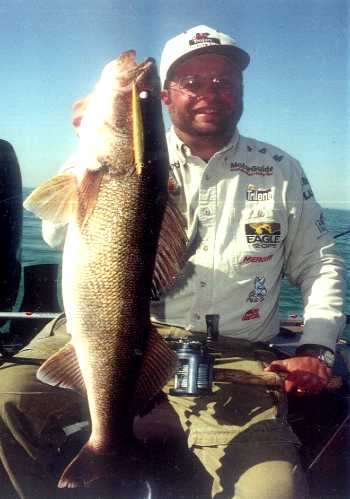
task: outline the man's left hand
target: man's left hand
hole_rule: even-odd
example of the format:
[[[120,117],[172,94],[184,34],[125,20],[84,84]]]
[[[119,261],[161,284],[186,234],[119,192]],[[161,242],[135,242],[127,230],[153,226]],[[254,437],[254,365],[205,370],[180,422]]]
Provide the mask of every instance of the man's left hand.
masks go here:
[[[284,360],[277,360],[272,362],[264,371],[280,373],[279,372],[287,373],[287,376],[284,382],[284,388],[287,393],[294,392],[299,395],[312,395],[320,393],[326,386],[331,376],[331,371],[324,362],[316,358],[309,356],[304,356],[300,357],[294,357]]]

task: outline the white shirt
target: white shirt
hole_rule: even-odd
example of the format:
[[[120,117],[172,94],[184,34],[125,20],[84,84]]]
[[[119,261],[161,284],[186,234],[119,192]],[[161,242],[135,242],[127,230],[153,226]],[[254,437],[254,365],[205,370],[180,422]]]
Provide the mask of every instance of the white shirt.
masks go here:
[[[176,187],[172,194],[187,219],[190,256],[183,273],[174,289],[151,306],[153,320],[182,327],[192,331],[206,331],[205,314],[219,314],[219,334],[252,341],[266,341],[277,335],[279,328],[278,303],[282,274],[286,272],[291,282],[300,286],[305,304],[304,318],[305,326],[302,342],[321,344],[334,349],[336,340],[344,325],[342,310],[344,298],[344,270],[342,261],[335,249],[335,243],[328,233],[320,206],[316,203],[310,186],[298,162],[282,151],[268,144],[240,136],[237,130],[230,143],[207,162],[193,155],[171,129],[168,135],[168,144],[171,167],[171,178]]]
[[[189,256],[186,266],[172,290],[151,305],[151,318],[158,322],[182,327],[188,330],[206,332],[206,314],[218,314],[220,335],[255,341],[267,341],[277,334],[279,329],[278,302],[282,275],[286,273],[291,282],[300,286],[305,305],[304,314],[305,327],[300,344],[317,343],[335,350],[335,343],[344,326],[343,306],[345,297],[344,263],[335,249],[335,243],[326,228],[321,208],[315,201],[311,188],[298,162],[283,151],[265,143],[243,137],[236,131],[230,143],[206,162],[192,154],[189,148],[178,139],[173,129],[167,136],[171,168],[170,175],[174,188],[171,194],[186,218],[189,241]],[[65,229],[43,222],[43,236],[47,243],[53,246],[63,243]]]

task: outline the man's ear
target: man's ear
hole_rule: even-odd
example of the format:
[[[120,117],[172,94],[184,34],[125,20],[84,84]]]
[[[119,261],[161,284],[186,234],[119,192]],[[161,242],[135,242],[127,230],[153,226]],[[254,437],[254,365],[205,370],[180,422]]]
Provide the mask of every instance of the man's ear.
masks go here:
[[[169,105],[171,101],[170,96],[168,90],[162,90],[160,96],[161,94],[161,99],[164,105]]]

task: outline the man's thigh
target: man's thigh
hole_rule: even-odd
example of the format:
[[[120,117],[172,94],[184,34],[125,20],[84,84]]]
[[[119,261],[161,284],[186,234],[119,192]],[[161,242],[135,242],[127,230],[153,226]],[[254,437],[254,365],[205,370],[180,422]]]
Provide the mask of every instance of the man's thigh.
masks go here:
[[[276,443],[266,442],[241,442],[233,441],[228,445],[208,447],[194,446],[193,451],[213,479],[212,492],[212,497],[216,499],[306,499],[308,495],[308,489],[305,476],[300,464],[297,448],[293,443],[283,442]]]
[[[86,418],[86,403],[81,397],[72,391],[65,390],[47,385],[40,382],[36,379],[36,371],[41,362],[66,344],[69,339],[63,321],[57,321],[49,324],[22,350],[15,357],[0,365],[0,473],[6,474],[14,489],[20,497],[33,497],[33,491],[47,496],[48,491],[55,490],[57,481],[51,473],[58,455],[59,449],[67,439],[63,427]]]

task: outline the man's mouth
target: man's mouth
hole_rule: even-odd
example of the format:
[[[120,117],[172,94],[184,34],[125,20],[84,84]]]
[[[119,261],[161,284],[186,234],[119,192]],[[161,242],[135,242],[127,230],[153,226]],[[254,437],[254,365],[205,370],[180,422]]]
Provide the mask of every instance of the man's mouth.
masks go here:
[[[196,114],[207,114],[205,115],[217,114],[221,112],[222,111],[218,108],[208,107],[204,108],[195,109],[194,112]]]

